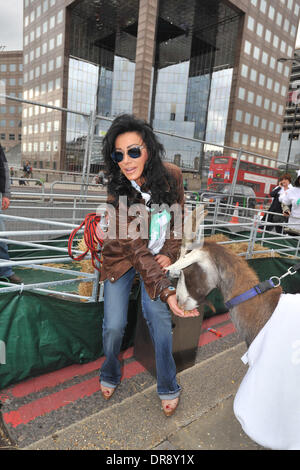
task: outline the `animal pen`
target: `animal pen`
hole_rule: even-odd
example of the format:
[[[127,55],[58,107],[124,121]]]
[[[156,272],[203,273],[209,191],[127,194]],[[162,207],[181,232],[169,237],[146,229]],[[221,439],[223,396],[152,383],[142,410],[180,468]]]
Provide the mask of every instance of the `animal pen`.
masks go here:
[[[17,382],[76,363],[84,363],[95,360],[102,355],[103,285],[99,284],[99,272],[92,267],[88,256],[79,263],[68,256],[68,241],[71,231],[80,225],[87,213],[98,211],[103,214],[106,195],[96,190],[92,192],[90,168],[93,163],[101,161],[100,141],[113,119],[96,115],[95,111],[85,112],[62,108],[48,104],[0,94],[0,99],[18,102],[25,107],[42,108],[49,113],[67,113],[82,123],[82,134],[70,149],[82,157],[81,166],[75,168],[81,173],[81,183],[76,194],[59,193],[57,188],[61,181],[54,182],[48,193],[43,182],[32,190],[28,188],[13,193],[10,209],[0,215],[5,222],[6,231],[0,233],[1,241],[5,240],[9,247],[10,261],[1,261],[1,266],[10,265],[23,281],[21,285],[12,285],[7,282],[0,282],[0,389]],[[208,202],[208,214],[202,228],[206,237],[214,237],[219,242],[239,251],[255,269],[262,280],[275,274],[279,277],[300,257],[299,250],[300,236],[274,235],[264,229],[268,223],[260,221],[261,209],[249,209],[245,200],[244,212],[238,215],[238,223],[232,223],[232,213],[236,208],[229,204],[221,204],[217,198],[214,202]],[[166,160],[182,166],[184,171],[191,171],[192,179],[206,173],[204,162],[211,152],[235,155],[237,159],[235,172],[228,201],[233,196],[240,164],[243,158],[272,160],[270,166],[284,163],[242,149],[227,147],[193,138],[176,135],[171,131],[155,131],[166,149]],[[123,350],[134,342],[137,314],[139,307],[139,285],[137,281],[132,289],[127,326],[122,346]],[[226,312],[222,300],[216,291],[211,293],[217,312],[203,311],[206,316]],[[299,273],[282,281],[287,292],[292,292],[299,288]],[[79,231],[73,243],[73,253],[77,254],[83,250],[79,243],[83,236],[83,231]],[[194,203],[190,202],[187,206],[189,212]],[[263,203],[265,209],[268,197]]]
[[[7,230],[1,233],[1,241],[6,241],[9,247],[10,261],[2,261],[1,266],[10,265],[23,281],[20,285],[1,282],[0,287],[1,316],[0,321],[0,388],[40,374],[58,369],[74,363],[85,363],[94,360],[102,355],[103,283],[99,284],[99,271],[93,268],[89,255],[80,262],[73,260],[68,254],[68,242],[71,231],[79,226],[87,213],[103,214],[105,207],[105,196],[99,205],[99,195],[87,195],[84,201],[78,196],[63,194],[64,202],[60,201],[57,195],[41,193],[41,201],[14,201],[10,210],[10,215],[2,214]],[[207,206],[208,213],[202,228],[206,237],[212,238],[243,255],[257,272],[261,280],[274,276],[280,276],[300,258],[300,236],[276,235],[265,230],[269,222],[261,222],[261,209],[249,209],[247,216],[239,217],[237,223],[232,223],[232,212],[236,207],[214,201]],[[139,297],[138,281],[132,290],[129,308],[128,324],[123,344],[123,349],[133,344],[137,317]],[[206,311],[207,316],[226,312],[218,292],[212,292],[211,297],[217,312]],[[73,252],[75,256],[85,250],[82,246],[83,231],[81,228],[73,242]],[[294,292],[300,285],[298,274],[289,279],[284,287],[287,292]],[[188,212],[194,208],[192,203],[187,206]],[[34,213],[35,217],[24,217],[29,213]]]

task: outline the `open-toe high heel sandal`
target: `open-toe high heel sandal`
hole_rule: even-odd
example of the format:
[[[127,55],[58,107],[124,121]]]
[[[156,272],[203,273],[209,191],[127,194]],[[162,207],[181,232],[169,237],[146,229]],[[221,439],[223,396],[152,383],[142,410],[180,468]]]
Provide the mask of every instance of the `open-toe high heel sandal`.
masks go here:
[[[179,402],[179,397],[172,400],[164,400],[165,403],[162,403],[162,408],[165,415],[166,416],[170,416],[174,413],[178,406]],[[176,401],[175,405],[172,403]]]
[[[115,388],[103,387],[101,385],[101,391],[102,395],[105,400],[109,400],[112,396],[115,391]]]

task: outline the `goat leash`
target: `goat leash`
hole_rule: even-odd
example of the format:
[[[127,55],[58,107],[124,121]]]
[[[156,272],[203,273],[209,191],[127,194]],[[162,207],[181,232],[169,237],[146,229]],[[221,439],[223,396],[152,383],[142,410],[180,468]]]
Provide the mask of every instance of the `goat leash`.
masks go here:
[[[91,258],[93,267],[99,271],[101,266],[101,255],[103,243],[103,232],[99,225],[101,217],[95,213],[88,213],[81,224],[71,232],[68,242],[68,253],[71,258],[77,261],[81,260],[87,255],[90,250],[91,253]],[[74,237],[77,233],[84,225],[84,235],[83,235],[87,250],[81,254],[79,256],[75,257],[72,252],[72,245]],[[97,266],[96,260],[99,264]]]
[[[255,296],[263,293],[273,288],[278,287],[281,283],[281,279],[289,275],[293,275],[300,270],[300,262],[288,268],[286,273],[281,276],[282,277],[273,276],[268,280],[259,283],[249,290],[239,295],[224,303],[226,308],[230,309],[239,304]]]

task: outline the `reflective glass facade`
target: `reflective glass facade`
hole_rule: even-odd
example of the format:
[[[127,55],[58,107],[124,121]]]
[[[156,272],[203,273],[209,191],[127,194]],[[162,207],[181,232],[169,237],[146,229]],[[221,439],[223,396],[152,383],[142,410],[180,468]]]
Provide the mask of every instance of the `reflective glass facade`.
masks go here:
[[[152,83],[148,117],[155,129],[169,131],[178,135],[224,144],[227,117],[232,81],[232,72],[235,60],[238,28],[242,13],[219,0],[186,0],[184,10],[180,0],[160,0],[158,8],[152,74]],[[139,0],[101,0],[93,2],[82,0],[70,5],[68,108],[89,112],[96,106],[97,114],[112,117],[124,112],[132,113],[134,98],[135,65],[138,28],[139,8]],[[83,157],[81,148],[85,141],[87,130],[87,123],[85,119],[73,115],[68,117],[67,126],[67,166],[75,161],[79,164]],[[166,148],[166,158],[173,161],[176,153],[180,154],[181,162],[193,167],[195,158],[200,155],[199,143],[181,142],[179,146],[166,137],[160,137]],[[107,126],[99,124],[96,128],[96,134],[101,136]]]

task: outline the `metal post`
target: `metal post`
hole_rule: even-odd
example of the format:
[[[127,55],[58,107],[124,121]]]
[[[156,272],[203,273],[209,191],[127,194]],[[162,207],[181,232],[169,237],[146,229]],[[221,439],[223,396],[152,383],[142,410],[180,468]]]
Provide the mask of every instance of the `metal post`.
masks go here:
[[[289,146],[287,158],[286,164],[286,168],[285,170],[287,173],[288,169],[288,166],[290,158],[291,149],[294,133],[296,120],[298,109],[298,103],[296,103],[294,113],[293,123],[291,132],[291,136]]]
[[[88,119],[88,128],[86,144],[84,158],[82,174],[82,182],[81,195],[86,194],[87,190],[87,180],[89,176],[87,173],[89,170],[91,158],[93,137],[95,128],[96,118],[96,112],[92,111]]]

